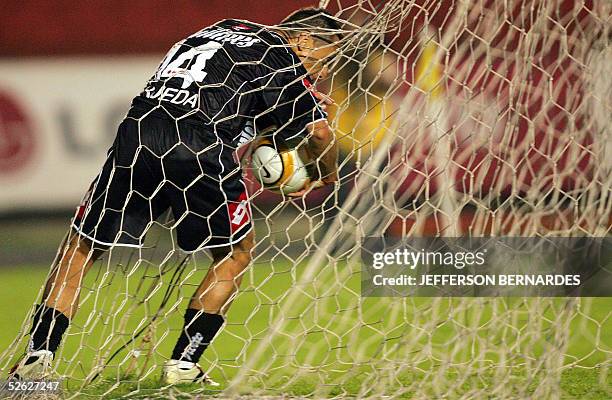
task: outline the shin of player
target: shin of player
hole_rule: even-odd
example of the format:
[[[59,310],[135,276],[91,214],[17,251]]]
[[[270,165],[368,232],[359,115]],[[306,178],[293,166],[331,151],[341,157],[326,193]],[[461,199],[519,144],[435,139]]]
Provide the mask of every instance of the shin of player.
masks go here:
[[[41,303],[37,305],[34,315],[30,332],[29,352],[27,357],[22,360],[13,368],[12,373],[18,370],[19,374],[26,376],[41,377],[46,374],[72,317],[77,309],[82,280],[93,263],[104,250],[93,247],[90,241],[72,232],[60,247],[57,259],[47,279]]]
[[[240,285],[243,273],[251,262],[251,251],[253,247],[253,233],[251,232],[238,244],[224,248],[212,250],[213,263],[204,279],[192,297],[185,315],[185,324],[172,354],[173,360],[197,363],[200,357],[220,329],[224,321],[224,317]]]

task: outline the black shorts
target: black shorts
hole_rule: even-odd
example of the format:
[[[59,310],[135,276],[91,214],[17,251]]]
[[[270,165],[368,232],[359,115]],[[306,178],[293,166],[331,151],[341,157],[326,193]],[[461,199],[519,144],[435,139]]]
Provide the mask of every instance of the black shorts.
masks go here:
[[[241,241],[252,228],[250,206],[239,165],[234,159],[233,151],[225,147],[214,134],[203,132],[201,125],[187,120],[175,120],[165,114],[163,110],[156,110],[136,119],[129,116],[120,124],[116,138],[101,172],[92,183],[74,218],[73,227],[83,236],[103,246],[120,246],[141,247],[148,230],[166,210],[171,209],[178,244],[184,251],[194,251],[206,248],[226,246]]]

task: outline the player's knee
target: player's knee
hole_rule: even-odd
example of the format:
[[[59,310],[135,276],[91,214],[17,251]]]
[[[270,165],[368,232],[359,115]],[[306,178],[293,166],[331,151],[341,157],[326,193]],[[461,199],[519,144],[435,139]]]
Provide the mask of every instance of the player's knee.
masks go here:
[[[212,250],[212,255],[215,263],[219,263],[230,258],[239,264],[242,269],[246,268],[250,263],[252,259],[252,251],[254,247],[254,236],[252,232],[239,242],[233,245],[227,247],[215,249]]]
[[[254,236],[251,231],[244,239],[239,242],[234,250],[233,249],[232,257],[242,264],[245,268],[251,262],[252,258],[252,251],[254,247]]]
[[[106,250],[99,247],[89,239],[82,236],[77,232],[73,230],[70,235],[61,246],[60,249],[63,258],[73,259],[78,254],[78,259],[86,259],[92,262],[96,260]]]
[[[69,242],[69,247],[82,254],[87,256],[88,259],[93,262],[99,258],[102,254],[108,250],[107,246],[100,245],[81,235],[77,232],[73,230],[71,239]]]

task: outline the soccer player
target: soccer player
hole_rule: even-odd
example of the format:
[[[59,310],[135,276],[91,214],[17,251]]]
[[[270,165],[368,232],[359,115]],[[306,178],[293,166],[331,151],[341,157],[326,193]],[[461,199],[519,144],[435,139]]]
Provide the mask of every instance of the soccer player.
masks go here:
[[[319,176],[295,196],[337,180],[335,141],[326,121],[325,96],[315,91],[312,83],[329,75],[327,63],[335,56],[341,25],[323,9],[307,8],[296,11],[274,28],[238,20],[223,20],[188,37],[172,47],[143,91],[133,99],[129,112],[120,125],[104,166],[90,187],[73,220],[70,234],[61,247],[45,287],[44,295],[34,314],[28,352],[11,371],[13,378],[40,377],[46,375],[64,333],[76,312],[83,276],[102,253],[113,246],[141,247],[147,231],[158,217],[168,209],[173,213],[178,245],[187,253],[209,248],[214,262],[192,297],[184,317],[184,325],[170,358],[163,366],[163,379],[167,384],[199,381],[215,385],[196,362],[224,324],[224,317],[240,284],[242,274],[250,263],[254,241],[249,203],[236,150],[251,141],[258,127],[277,126],[274,140],[304,144],[316,163]]]

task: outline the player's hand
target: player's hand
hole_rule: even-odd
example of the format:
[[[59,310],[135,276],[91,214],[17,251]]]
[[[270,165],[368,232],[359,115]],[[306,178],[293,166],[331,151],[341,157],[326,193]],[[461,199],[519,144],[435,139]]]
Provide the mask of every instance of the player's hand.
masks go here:
[[[319,180],[311,181],[309,178],[304,186],[304,188],[299,191],[292,193],[288,194],[289,197],[302,197],[306,194],[313,190],[320,188],[326,185],[326,182]]]
[[[330,105],[336,105],[335,101],[329,96],[311,88],[310,90],[313,95],[320,101],[320,107],[325,111],[327,110],[327,106]]]

